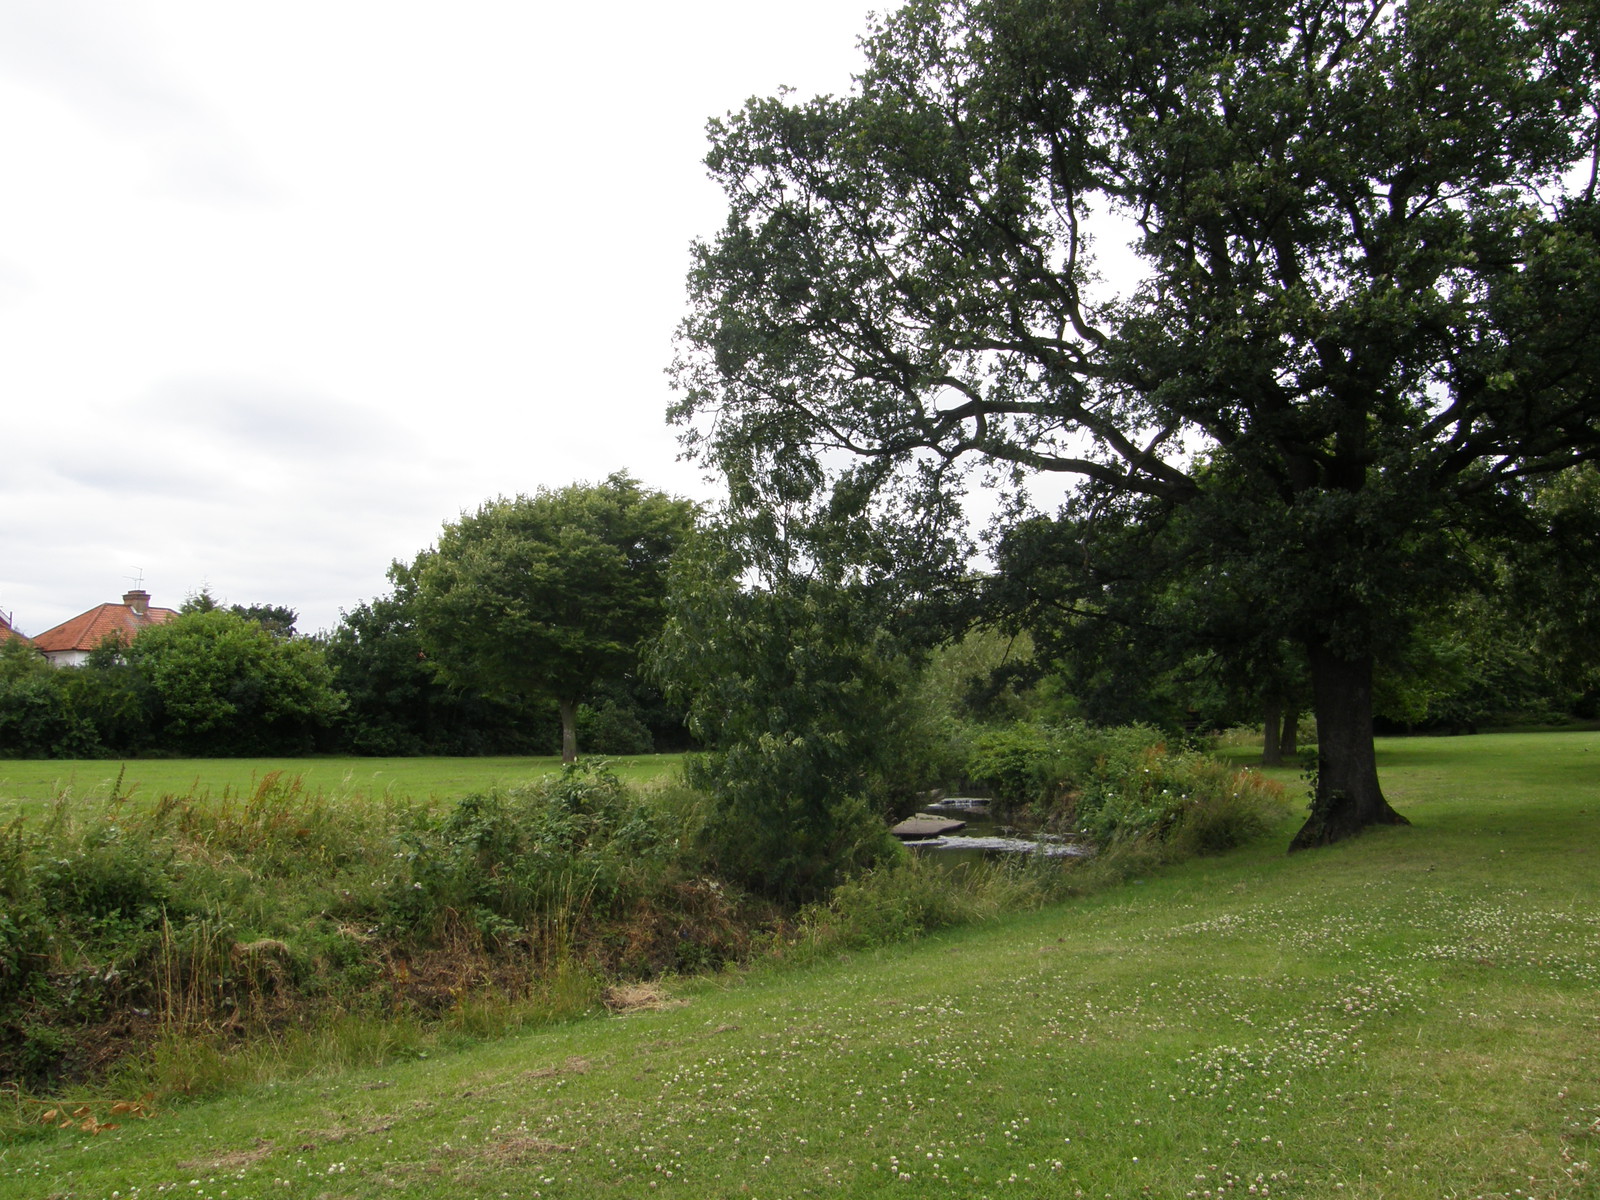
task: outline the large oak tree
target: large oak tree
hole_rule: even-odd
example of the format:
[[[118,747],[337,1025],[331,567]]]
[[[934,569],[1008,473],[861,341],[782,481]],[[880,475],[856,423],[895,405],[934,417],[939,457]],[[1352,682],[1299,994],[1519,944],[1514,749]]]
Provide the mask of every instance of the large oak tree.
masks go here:
[[[1201,504],[1226,537],[1270,619],[1306,647],[1322,756],[1314,812],[1294,844],[1316,845],[1398,817],[1381,795],[1371,737],[1372,666],[1390,631],[1440,579],[1452,528],[1522,503],[1527,480],[1594,457],[1599,449],[1600,285],[1594,178],[1598,14],[1592,0],[1204,0],[914,0],[868,36],[866,68],[846,97],[757,99],[713,127],[709,167],[729,197],[727,226],[697,249],[675,377],[688,443],[743,485],[793,503],[830,494],[938,493],[962,463],[1076,477],[1087,490],[1079,512],[1130,499],[1158,514]],[[1136,269],[1096,250],[1126,241]]]

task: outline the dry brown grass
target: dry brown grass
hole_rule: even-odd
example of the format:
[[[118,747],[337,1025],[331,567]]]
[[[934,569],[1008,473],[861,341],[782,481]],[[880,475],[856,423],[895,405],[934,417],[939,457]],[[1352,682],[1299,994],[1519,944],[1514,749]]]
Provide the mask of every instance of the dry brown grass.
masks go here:
[[[609,1010],[619,1015],[648,1011],[656,1011],[685,1006],[687,1001],[673,999],[657,984],[649,982],[615,984],[604,991],[603,1000]]]

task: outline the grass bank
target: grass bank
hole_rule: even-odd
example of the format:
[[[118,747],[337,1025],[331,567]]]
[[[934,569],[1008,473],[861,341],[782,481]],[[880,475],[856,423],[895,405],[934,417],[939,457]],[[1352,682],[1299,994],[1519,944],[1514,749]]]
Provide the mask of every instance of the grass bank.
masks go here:
[[[144,1115],[137,1096],[63,1105],[29,1137],[0,1151],[0,1197],[495,1197],[1075,1196],[1104,1197],[1595,1197],[1600,1161],[1600,918],[1595,903],[1600,833],[1600,736],[1562,734],[1385,742],[1381,767],[1389,795],[1414,824],[1291,858],[1282,853],[1293,822],[1240,852],[1187,863],[1042,912],[794,969],[683,983],[665,1007],[570,1024],[367,1071],[336,1072]]]

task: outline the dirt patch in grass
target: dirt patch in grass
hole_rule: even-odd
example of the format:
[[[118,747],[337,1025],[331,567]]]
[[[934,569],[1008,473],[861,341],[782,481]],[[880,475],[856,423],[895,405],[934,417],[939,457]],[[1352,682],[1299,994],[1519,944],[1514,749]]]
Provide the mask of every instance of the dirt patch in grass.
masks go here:
[[[466,1182],[521,1167],[577,1150],[575,1145],[556,1142],[519,1131],[472,1146],[445,1146],[438,1149],[430,1160],[420,1165],[421,1173],[437,1176],[449,1169],[456,1180]]]
[[[324,1146],[340,1143],[352,1138],[372,1136],[391,1130],[399,1118],[394,1114],[382,1114],[357,1127],[346,1126],[316,1130],[305,1130],[297,1131],[296,1149],[303,1151],[314,1150]]]
[[[586,1074],[591,1068],[590,1061],[579,1056],[571,1056],[560,1066],[547,1066],[523,1072],[520,1079],[540,1079],[563,1075],[577,1075]]]
[[[211,1172],[240,1169],[253,1165],[271,1155],[276,1147],[274,1142],[258,1138],[250,1149],[241,1149],[202,1159],[187,1160],[177,1164],[179,1169],[186,1172]]]
[[[558,1153],[570,1153],[576,1149],[574,1145],[563,1144],[524,1134],[515,1134],[487,1144],[473,1156],[477,1159],[494,1166],[514,1166],[536,1158],[545,1158]]]

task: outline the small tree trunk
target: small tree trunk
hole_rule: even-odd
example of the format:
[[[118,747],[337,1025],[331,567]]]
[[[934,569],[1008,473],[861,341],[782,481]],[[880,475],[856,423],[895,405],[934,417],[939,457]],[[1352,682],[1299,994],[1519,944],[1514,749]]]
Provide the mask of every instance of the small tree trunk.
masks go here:
[[[577,762],[576,711],[576,701],[562,700],[558,702],[562,728],[562,759],[564,764],[571,764]]]
[[[1263,766],[1282,766],[1283,760],[1280,739],[1280,721],[1283,704],[1276,696],[1265,700],[1263,712],[1264,741],[1262,759]]]
[[[1290,703],[1285,708],[1283,715],[1282,731],[1280,739],[1280,748],[1282,756],[1290,758],[1298,754],[1298,730],[1301,713],[1298,703]]]
[[[1322,646],[1309,647],[1318,742],[1317,785],[1310,816],[1291,842],[1290,851],[1330,844],[1354,835],[1373,825],[1410,823],[1392,809],[1382,795],[1377,776],[1372,728],[1372,657],[1369,653],[1357,659],[1348,659]]]

